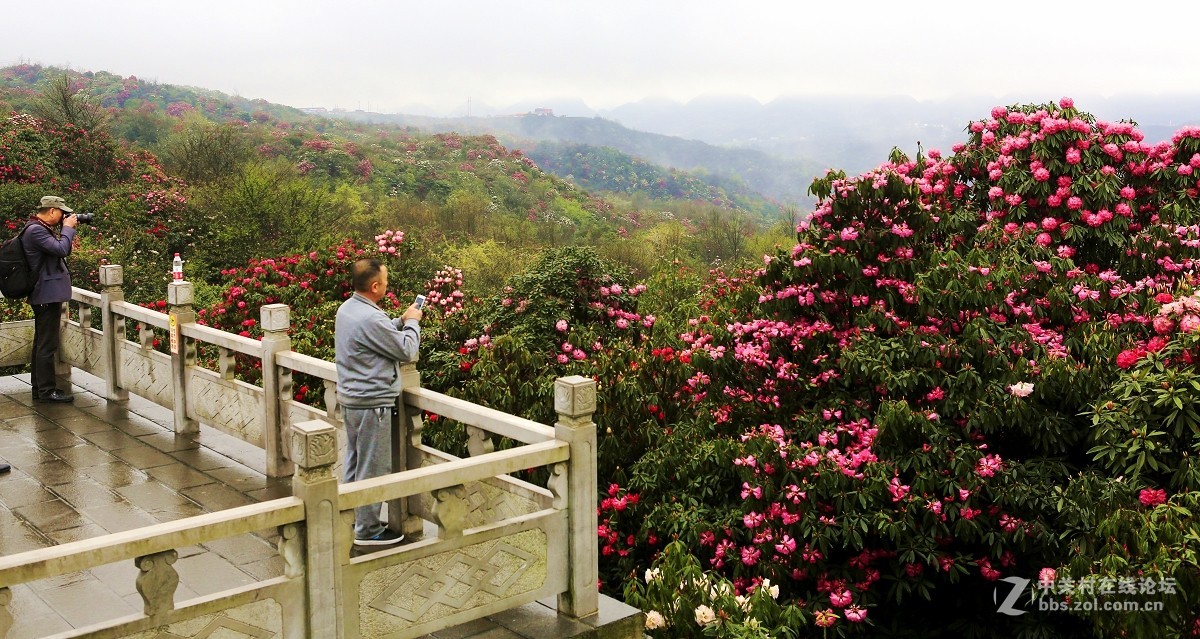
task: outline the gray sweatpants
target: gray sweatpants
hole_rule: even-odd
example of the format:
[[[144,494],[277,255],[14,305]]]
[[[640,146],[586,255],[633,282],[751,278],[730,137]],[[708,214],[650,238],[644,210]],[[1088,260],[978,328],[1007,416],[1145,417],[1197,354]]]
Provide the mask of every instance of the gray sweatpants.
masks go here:
[[[392,446],[391,425],[393,409],[389,407],[359,409],[342,407],[347,440],[344,474],[346,484],[391,473],[391,452]],[[354,532],[357,539],[369,539],[381,533],[386,527],[380,520],[382,503],[375,503],[356,508]]]

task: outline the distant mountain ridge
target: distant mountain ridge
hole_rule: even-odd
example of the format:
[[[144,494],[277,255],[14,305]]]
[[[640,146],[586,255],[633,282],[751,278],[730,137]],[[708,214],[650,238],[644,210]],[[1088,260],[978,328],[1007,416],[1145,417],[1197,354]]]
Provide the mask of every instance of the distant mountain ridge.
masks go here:
[[[575,97],[528,100],[498,108],[473,102],[469,112],[475,117],[531,112],[535,108],[548,108],[561,117],[601,117],[631,129],[704,142],[715,146],[758,150],[783,159],[801,159],[823,168],[838,168],[854,175],[882,163],[894,146],[913,154],[919,141],[923,149],[937,148],[948,151],[951,145],[964,139],[967,123],[987,117],[993,106],[1056,102],[1062,95],[967,95],[935,100],[919,100],[906,96],[784,96],[763,104],[747,96],[710,95],[683,102],[661,98],[648,98],[609,109],[594,109]],[[1134,120],[1150,142],[1168,139],[1182,126],[1200,124],[1200,93],[1181,93],[1150,95],[1070,95],[1081,109],[1107,121]],[[467,113],[465,102],[454,113]]]
[[[510,116],[445,118],[355,111],[329,113],[328,116],[355,122],[390,124],[410,127],[434,133],[452,131],[467,134],[491,134],[508,147],[524,148],[547,142],[605,147],[654,163],[675,169],[694,172],[727,190],[738,190],[739,184],[786,205],[806,206],[813,201],[806,192],[812,180],[825,169],[818,163],[796,158],[782,159],[759,150],[746,148],[724,148],[696,140],[634,130],[600,117],[572,117],[524,114]]]

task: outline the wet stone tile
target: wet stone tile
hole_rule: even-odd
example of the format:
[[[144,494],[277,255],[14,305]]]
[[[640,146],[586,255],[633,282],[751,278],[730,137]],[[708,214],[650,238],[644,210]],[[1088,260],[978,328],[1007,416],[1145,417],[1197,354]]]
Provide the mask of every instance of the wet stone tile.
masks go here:
[[[55,544],[63,544],[86,539],[90,539],[110,534],[107,530],[97,524],[91,523],[65,529],[47,532],[46,536],[50,538]]]
[[[247,495],[260,502],[292,496],[293,494],[290,478],[282,478],[278,479],[268,479],[267,486],[261,489],[246,491]]]
[[[163,432],[163,428],[159,425],[155,423],[136,416],[120,419],[116,419],[109,421],[114,428],[129,435],[136,437],[153,434],[159,434]]]
[[[65,462],[49,453],[45,453],[50,458],[30,464],[21,458],[10,459],[10,463],[38,481],[45,486],[50,487],[74,481],[81,471],[74,468]]]
[[[54,428],[50,428],[35,432],[30,439],[39,446],[49,450],[53,450],[87,444],[87,442],[74,433],[61,427],[55,426]]]
[[[4,450],[13,447],[34,445],[33,440],[28,434],[5,430],[0,430],[0,450]]]
[[[0,555],[8,555],[35,550],[53,545],[50,539],[32,525],[13,516],[0,518]]]
[[[188,467],[176,463],[172,465],[158,465],[146,468],[147,474],[173,489],[179,490],[207,484],[215,483],[217,480],[209,475]],[[166,456],[172,463],[174,459],[158,451],[151,450],[156,453]],[[123,451],[117,451],[118,456]]]
[[[27,585],[18,585],[11,588],[12,598],[8,608],[13,620],[13,626],[8,635],[9,639],[27,639],[37,637],[42,637],[64,632],[72,629],[69,623],[43,600]]]
[[[158,509],[170,509],[184,504],[197,505],[159,482],[151,480],[142,483],[116,488],[115,491],[122,496],[130,503],[146,511],[152,511]]]
[[[32,407],[15,402],[11,402],[0,403],[0,419],[6,419],[30,415],[36,412]]]
[[[156,524],[160,522],[148,513],[125,502],[120,502],[99,506],[90,506],[82,509],[82,514],[111,533],[115,533]]]
[[[92,393],[84,391],[84,389],[76,388],[73,391],[75,395],[75,400],[72,404],[78,409],[85,410],[90,407],[99,406],[103,405],[107,403],[105,399]]]
[[[143,442],[150,445],[159,450],[168,453],[172,453],[182,451],[189,451],[199,449],[200,445],[196,440],[195,436],[191,435],[177,435],[173,433],[161,433],[161,432],[137,437]]]
[[[132,594],[137,596],[136,579],[140,572],[133,560],[126,560],[94,567],[89,571],[97,579],[106,585],[121,597]]]
[[[278,552],[275,546],[254,535],[240,535],[235,537],[231,537],[205,542],[202,545],[234,564],[239,566],[272,558],[278,557]]]
[[[113,428],[104,422],[99,420],[92,416],[75,411],[74,413],[58,415],[46,414],[60,426],[80,436],[93,432],[110,430]]]
[[[180,582],[203,596],[255,583],[254,579],[237,568],[231,563],[212,552],[209,552],[188,557],[181,557],[174,565],[180,577]]]
[[[144,482],[149,480],[145,473],[122,462],[115,462],[85,468],[74,471],[87,475],[102,485],[111,488],[116,488]]]
[[[71,584],[50,588],[37,593],[39,597],[58,612],[69,623],[76,628],[105,621],[140,612],[141,608],[131,608],[128,603],[96,578],[92,577]],[[87,605],[78,605],[86,600]]]
[[[123,502],[122,497],[110,488],[87,476],[80,476],[74,481],[53,487],[51,491],[67,503],[78,509],[91,506]]]
[[[54,454],[75,468],[83,468],[116,462],[117,458],[105,451],[91,446],[84,445],[67,448],[54,449]]]
[[[55,495],[43,487],[41,483],[30,477],[18,477],[11,476],[0,479],[0,502],[10,509],[16,508],[55,499]]]
[[[30,433],[44,430],[61,428],[54,421],[41,415],[34,414],[19,417],[4,419],[2,423],[4,428],[24,433]]]
[[[62,500],[50,500],[13,509],[14,513],[44,533],[52,531],[75,527],[85,523],[90,523],[73,508]]]
[[[112,430],[110,426],[105,425],[108,430],[91,432],[82,435],[82,437],[101,449],[106,451],[110,451],[142,445],[138,438],[133,437],[117,430]]]
[[[213,512],[255,503],[252,499],[223,484],[215,483],[181,490],[183,495],[196,502],[209,511]]]
[[[61,424],[63,420],[84,416],[86,415],[70,404],[38,403],[33,405],[36,412]]]
[[[158,508],[148,511],[148,513],[161,523],[180,520],[205,514],[210,512],[200,506],[191,502],[181,502],[180,504],[168,507]]]
[[[207,473],[243,493],[253,490],[265,489],[268,479],[262,474],[248,469],[239,465],[235,465],[222,468],[218,468],[207,471]]]
[[[263,581],[277,577],[282,576],[284,572],[285,563],[282,557],[277,554],[275,556],[249,563],[237,565],[241,570],[247,573],[256,580]]]
[[[152,468],[171,465],[177,463],[174,458],[152,447],[141,443],[136,445],[111,451],[112,455],[139,469],[147,470]]]
[[[232,460],[207,448],[197,448],[197,449],[174,451],[170,455],[180,462],[197,470],[204,471],[211,471],[212,469],[226,467],[234,463]]]

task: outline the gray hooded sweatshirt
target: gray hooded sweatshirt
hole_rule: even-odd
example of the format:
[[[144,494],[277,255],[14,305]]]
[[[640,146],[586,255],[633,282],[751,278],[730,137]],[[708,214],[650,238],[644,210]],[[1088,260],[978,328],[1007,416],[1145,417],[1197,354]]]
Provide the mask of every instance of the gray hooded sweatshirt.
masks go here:
[[[356,409],[394,406],[401,390],[398,365],[416,360],[419,351],[420,329],[417,320],[404,321],[400,318],[391,319],[377,305],[358,293],[354,293],[338,309],[335,322],[335,356],[337,372],[337,398],[342,406]]]

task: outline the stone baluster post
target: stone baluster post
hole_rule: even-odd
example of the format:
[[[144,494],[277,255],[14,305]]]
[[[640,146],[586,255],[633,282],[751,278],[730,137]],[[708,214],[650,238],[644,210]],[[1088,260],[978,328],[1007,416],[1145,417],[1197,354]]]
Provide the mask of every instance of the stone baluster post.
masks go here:
[[[412,453],[413,442],[411,438],[413,425],[421,420],[421,411],[407,406],[403,400],[403,389],[420,388],[420,375],[415,362],[400,365],[400,376],[402,391],[395,410],[392,428],[392,472],[400,472],[409,469],[409,457]],[[389,528],[402,532],[410,540],[422,538],[423,532],[423,520],[409,512],[407,497],[389,501],[387,510]]]
[[[192,307],[194,296],[193,284],[187,281],[177,280],[169,284],[167,293],[168,313],[171,319],[171,325],[169,338],[172,342],[172,382],[174,409],[174,429],[177,434],[193,434],[199,432],[199,423],[194,419],[188,417],[188,381],[191,367],[195,365],[196,347],[192,341],[184,338],[182,334],[184,325],[194,323],[196,315]]]
[[[120,345],[125,337],[125,322],[112,312],[113,303],[123,301],[123,267],[119,265],[100,265],[99,272],[101,291],[100,311],[103,335],[101,359],[106,386],[105,397],[110,401],[128,401],[128,392],[122,386],[120,376]]]
[[[579,618],[597,613],[599,605],[598,580],[597,508],[596,427],[592,419],[597,403],[597,386],[594,380],[579,375],[556,379],[555,386],[554,407],[559,419],[555,424],[556,439],[568,442],[570,446],[570,457],[566,484],[568,515],[568,590],[558,597],[558,611]]]
[[[264,395],[264,448],[266,455],[266,474],[270,477],[283,477],[293,473],[293,463],[288,460],[284,444],[290,420],[291,370],[280,370],[274,358],[277,353],[291,350],[288,332],[290,324],[289,307],[283,304],[268,304],[260,309],[261,326],[264,332],[261,351]]]
[[[307,608],[303,612],[307,617],[308,629],[304,636],[335,639],[343,636],[340,549],[349,544],[350,527],[342,526],[338,502],[338,483],[332,471],[338,456],[336,428],[326,422],[313,420],[296,424],[289,429],[291,458],[297,467],[292,479],[292,494],[305,502],[306,521],[302,537]],[[300,572],[293,566],[291,575]]]

